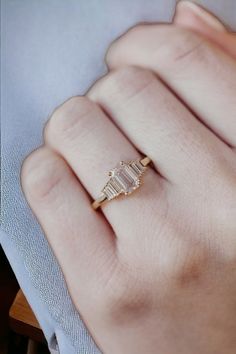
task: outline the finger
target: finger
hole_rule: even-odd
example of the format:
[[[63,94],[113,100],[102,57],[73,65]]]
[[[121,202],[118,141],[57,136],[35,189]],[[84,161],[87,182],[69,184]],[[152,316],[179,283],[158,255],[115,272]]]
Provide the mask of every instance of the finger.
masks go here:
[[[194,117],[178,99],[149,71],[134,67],[125,67],[112,72],[108,75],[98,81],[88,93],[89,97],[100,104],[103,108],[115,121],[120,128],[138,148],[146,153],[153,161],[157,169],[173,183],[192,188],[193,182],[197,180],[199,182],[201,178],[206,179],[209,173],[209,169],[215,169],[218,157],[228,153],[229,148],[208,129]],[[201,171],[201,175],[196,180],[196,171]]]
[[[157,73],[165,82],[196,114],[205,123],[218,135],[230,145],[236,146],[236,121],[235,117],[236,107],[235,91],[236,89],[236,61],[205,39],[185,29],[170,25],[150,25],[148,26],[138,26],[130,31],[119,40],[112,45],[107,55],[107,61],[110,68],[115,68],[124,65],[136,65],[150,69]]]
[[[122,160],[127,161],[141,157],[140,153],[134,147],[97,105],[85,97],[74,97],[61,106],[53,115],[46,126],[45,133],[45,141],[55,150],[64,157],[89,193],[95,200],[108,180],[108,171],[113,168]],[[127,239],[135,237],[138,243],[138,233],[141,237],[141,230],[147,226],[148,215],[150,214],[150,210],[158,205],[160,211],[159,201],[162,194],[161,191],[163,187],[160,177],[149,167],[143,178],[144,182],[138,191],[127,198],[122,196],[107,203],[102,208],[104,214],[113,228],[116,234],[118,239],[124,239],[127,243]],[[142,220],[140,214],[142,211]]]
[[[205,27],[203,28],[207,31],[213,31],[218,33],[219,35],[219,32],[225,33],[227,32],[226,28],[221,21],[220,21],[212,14],[207,11],[202,7],[193,2],[182,0],[177,3],[176,7],[176,11],[174,17],[174,22],[179,23],[180,20],[181,24],[183,22],[188,23],[190,27],[191,25],[196,23],[196,28],[201,22],[201,25]],[[199,30],[201,30],[200,27],[199,25]]]
[[[85,191],[65,162],[58,156],[47,148],[43,147],[35,151],[25,160],[22,170],[22,184],[23,190],[30,205],[46,234],[47,238],[62,269],[70,292],[75,303],[83,313],[89,314],[94,303],[91,299],[95,286],[99,295],[99,289],[103,289],[109,278],[114,267],[116,260],[114,249],[114,235],[110,227],[105,221],[101,214],[93,212],[90,206],[90,199]]]
[[[222,48],[222,49],[235,58],[236,58],[236,37],[235,33],[229,32],[220,20],[204,9],[196,4],[188,1],[180,1],[177,6],[175,15],[173,21],[174,24],[190,29],[204,36]]]

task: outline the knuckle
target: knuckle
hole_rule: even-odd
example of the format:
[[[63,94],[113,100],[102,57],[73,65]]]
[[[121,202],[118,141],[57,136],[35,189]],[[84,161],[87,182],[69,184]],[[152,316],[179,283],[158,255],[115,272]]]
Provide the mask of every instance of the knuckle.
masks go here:
[[[206,265],[209,259],[209,256],[204,255],[196,255],[198,256],[187,257],[185,258],[180,266],[176,268],[174,275],[174,278],[180,287],[187,287],[191,286],[194,284],[198,284],[201,280],[207,268],[207,266]]]
[[[143,313],[145,315],[150,308],[150,300],[149,295],[151,292],[147,292],[147,287],[144,283],[144,280],[141,280],[140,277],[134,275],[126,272],[117,276],[113,277],[106,288],[106,294],[102,301],[101,308],[107,320],[113,323],[120,324],[129,322],[141,317]]]
[[[211,264],[213,264],[215,250],[212,245],[210,245],[207,240],[204,244],[204,241],[196,240],[194,236],[189,235],[189,239],[179,239],[173,242],[173,254],[171,251],[167,258],[164,267],[162,267],[163,274],[167,287],[174,288],[180,288],[191,287],[200,284],[203,279],[208,272]],[[176,248],[176,241],[178,245]]]
[[[208,60],[210,52],[208,49],[207,41],[206,40],[187,30],[183,29],[177,29],[177,30],[169,32],[165,42],[161,48],[157,47],[157,57],[160,58],[160,49],[162,52],[164,64],[169,66],[178,64],[179,65],[185,65],[191,62]],[[173,69],[177,68],[175,66]]]
[[[29,155],[24,161],[22,165],[21,172],[21,180],[22,188],[27,197],[35,199],[38,201],[47,199],[53,195],[53,192],[60,181],[62,167],[60,158],[58,157],[52,152],[45,148],[40,148]]]
[[[87,97],[77,96],[71,98],[58,108],[56,109],[47,123],[44,130],[44,139],[51,144],[55,143],[61,139],[72,139],[76,131],[76,134],[81,131],[83,131],[83,128],[86,127],[86,118],[91,115],[95,108],[94,103],[90,101]]]
[[[119,46],[120,43],[124,41],[129,41],[139,35],[140,31],[142,32],[145,27],[147,27],[147,24],[141,23],[140,23],[130,28],[124,33],[119,37],[112,42],[108,49],[106,53],[105,58],[106,63],[108,63],[108,67],[111,64],[114,58],[114,52],[116,52],[117,45]]]
[[[155,75],[148,70],[133,66],[128,66],[119,68],[111,72],[103,78],[98,83],[92,91],[91,94],[92,96],[101,100],[105,97],[111,98],[115,96],[116,100],[120,98],[124,99],[130,99],[140,94],[152,84],[155,82]]]
[[[137,36],[141,33],[146,29],[148,28],[148,24],[146,23],[137,23],[137,24],[130,28],[124,35],[124,37],[129,37],[129,38],[137,35]]]

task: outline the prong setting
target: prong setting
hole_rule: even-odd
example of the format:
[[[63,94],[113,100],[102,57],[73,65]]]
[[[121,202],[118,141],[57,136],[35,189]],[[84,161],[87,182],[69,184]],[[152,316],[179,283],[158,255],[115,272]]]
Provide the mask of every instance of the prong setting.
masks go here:
[[[147,168],[141,164],[140,160],[133,160],[128,162],[120,161],[118,165],[109,172],[110,179],[109,180],[102,191],[106,196],[108,200],[114,199],[116,197],[121,194],[129,195],[135,190],[140,187],[141,183],[140,179],[142,175]]]
[[[108,172],[109,177],[110,177],[108,181],[102,190],[100,197],[93,202],[92,206],[95,210],[99,208],[102,204],[117,197],[122,194],[126,196],[132,194],[135,190],[141,186],[142,182],[142,174],[146,171],[148,163],[151,163],[151,159],[146,156],[141,159],[132,160],[127,162],[121,161],[117,164],[117,166]]]

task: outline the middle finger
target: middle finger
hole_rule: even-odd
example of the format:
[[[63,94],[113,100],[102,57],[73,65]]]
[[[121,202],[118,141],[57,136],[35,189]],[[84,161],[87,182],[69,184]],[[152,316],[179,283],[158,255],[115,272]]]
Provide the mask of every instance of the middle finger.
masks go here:
[[[89,97],[100,104],[105,111],[111,116],[119,127],[129,138],[135,145],[139,149],[149,156],[155,164],[157,170],[170,181],[182,185],[184,184],[191,188],[192,184],[200,178],[199,170],[204,181],[208,179],[209,173],[216,172],[219,167],[218,162],[228,159],[228,155],[231,150],[211,131],[198,120],[151,71],[136,67],[129,66],[114,70],[98,81],[88,93]]]

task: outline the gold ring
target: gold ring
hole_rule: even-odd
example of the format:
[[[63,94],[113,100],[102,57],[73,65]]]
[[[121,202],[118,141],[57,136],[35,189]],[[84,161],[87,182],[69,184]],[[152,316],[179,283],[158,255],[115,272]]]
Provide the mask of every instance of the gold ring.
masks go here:
[[[148,156],[141,159],[132,160],[127,162],[121,161],[116,167],[112,169],[109,173],[110,178],[102,190],[100,195],[92,204],[93,209],[98,209],[102,204],[115,198],[122,194],[129,195],[141,185],[141,178],[151,160]]]

